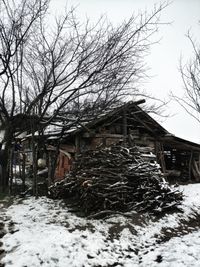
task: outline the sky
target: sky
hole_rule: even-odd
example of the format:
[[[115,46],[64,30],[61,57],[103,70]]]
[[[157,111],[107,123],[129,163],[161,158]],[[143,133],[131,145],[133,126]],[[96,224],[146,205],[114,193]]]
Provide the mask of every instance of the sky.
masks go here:
[[[150,77],[144,86],[146,91],[158,98],[164,99],[168,99],[170,92],[172,92],[180,97],[183,93],[183,85],[179,71],[179,62],[181,55],[185,61],[189,59],[192,54],[192,48],[186,36],[187,31],[190,30],[196,40],[199,34],[200,27],[199,23],[200,19],[200,0],[173,0],[168,7],[163,10],[161,14],[161,22],[170,22],[170,24],[160,26],[156,37],[160,41],[151,48],[151,52],[146,60],[147,64],[150,69],[148,73]],[[124,20],[129,18],[132,14],[136,14],[145,10],[150,11],[153,9],[155,4],[159,4],[159,1],[151,0],[65,0],[52,0],[51,5],[52,11],[61,12],[65,6],[77,6],[77,15],[80,20],[84,20],[86,17],[93,21],[97,20],[101,15],[105,15],[114,25],[120,24]],[[177,136],[188,140],[200,143],[200,124],[197,122],[182,108],[175,101],[171,101],[166,108],[164,114],[169,114],[169,118],[157,118],[159,121],[168,131]]]

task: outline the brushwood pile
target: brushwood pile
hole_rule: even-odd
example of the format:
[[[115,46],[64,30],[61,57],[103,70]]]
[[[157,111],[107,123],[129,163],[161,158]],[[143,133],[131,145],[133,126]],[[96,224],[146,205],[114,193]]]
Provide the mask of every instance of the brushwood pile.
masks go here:
[[[169,185],[163,177],[158,164],[147,162],[142,156],[142,154],[137,147],[128,148],[118,145],[98,150],[88,151],[78,156],[74,163],[72,171],[67,175],[65,179],[52,185],[49,189],[49,196],[53,198],[60,198],[62,199],[73,198],[73,204],[86,216],[93,218],[100,216],[109,215],[115,213],[127,213],[131,211],[141,212],[160,213],[167,211],[173,210],[178,207],[182,200],[182,193],[175,187]]]

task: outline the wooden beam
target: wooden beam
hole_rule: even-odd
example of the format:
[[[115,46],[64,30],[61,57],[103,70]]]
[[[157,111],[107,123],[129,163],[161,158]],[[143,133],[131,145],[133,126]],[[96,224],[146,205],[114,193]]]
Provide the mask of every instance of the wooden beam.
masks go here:
[[[93,137],[100,138],[123,138],[123,135],[119,134],[111,134],[107,133],[105,134],[95,134],[95,136]]]

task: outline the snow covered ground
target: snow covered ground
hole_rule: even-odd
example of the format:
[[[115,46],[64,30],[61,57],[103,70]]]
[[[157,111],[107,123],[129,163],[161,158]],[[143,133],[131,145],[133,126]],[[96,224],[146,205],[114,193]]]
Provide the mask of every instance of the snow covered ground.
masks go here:
[[[8,233],[2,238],[3,248],[6,252],[2,260],[6,267],[37,267],[41,266],[48,267],[73,267],[122,266],[126,267],[141,266],[168,266],[172,267],[191,266],[200,266],[200,184],[192,184],[179,187],[183,190],[185,197],[184,201],[181,206],[183,212],[168,214],[159,219],[153,216],[135,214],[133,218],[125,218],[121,216],[117,216],[104,220],[89,220],[78,217],[70,212],[61,201],[54,201],[44,197],[37,199],[31,197],[24,200],[16,200],[15,203],[6,210],[4,216]]]

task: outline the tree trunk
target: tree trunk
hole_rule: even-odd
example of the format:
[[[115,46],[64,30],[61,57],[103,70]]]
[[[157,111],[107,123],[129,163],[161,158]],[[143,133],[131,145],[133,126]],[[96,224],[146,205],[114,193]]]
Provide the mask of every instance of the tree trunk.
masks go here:
[[[15,156],[14,153],[13,148],[10,152],[10,157],[9,164],[10,162],[9,167],[9,194],[12,195],[13,191],[13,180],[14,176],[13,174],[13,170],[14,156]]]
[[[9,184],[10,163],[10,153],[12,149],[12,145],[13,137],[12,131],[9,129],[8,128],[6,132],[5,130],[5,138],[4,136],[5,144],[5,148],[0,151],[0,159],[1,169],[0,184],[0,188],[2,192],[6,192],[8,188]]]

